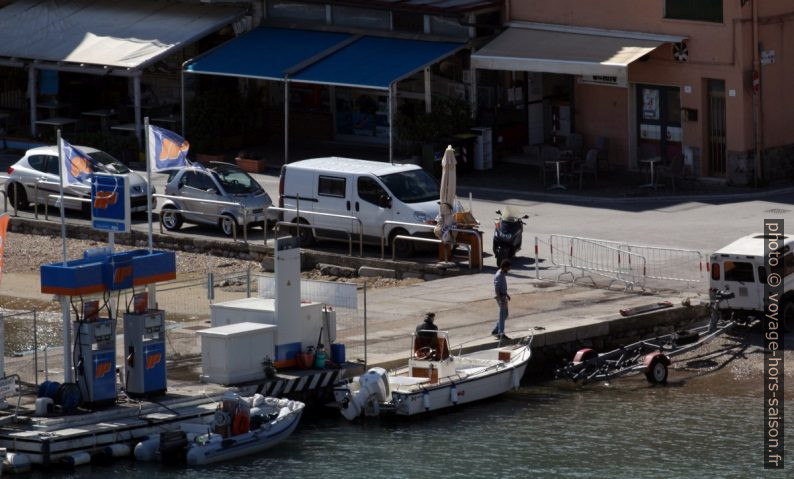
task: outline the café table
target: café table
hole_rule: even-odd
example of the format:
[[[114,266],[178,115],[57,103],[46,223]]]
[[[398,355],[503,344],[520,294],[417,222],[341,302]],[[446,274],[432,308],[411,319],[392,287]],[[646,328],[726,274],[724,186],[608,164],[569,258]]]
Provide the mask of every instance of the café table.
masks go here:
[[[556,183],[548,187],[547,189],[563,189],[563,190],[567,189],[566,186],[561,183],[561,165],[570,161],[569,159],[560,158],[562,159],[550,160],[546,160],[545,163],[550,164],[555,164],[556,172]]]

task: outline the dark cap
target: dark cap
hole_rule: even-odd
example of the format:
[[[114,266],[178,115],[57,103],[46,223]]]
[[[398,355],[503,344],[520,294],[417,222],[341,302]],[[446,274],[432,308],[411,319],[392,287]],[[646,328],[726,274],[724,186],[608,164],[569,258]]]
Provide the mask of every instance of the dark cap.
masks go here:
[[[425,320],[431,322],[433,321],[435,317],[435,313],[433,312],[428,312],[427,314],[426,312]]]

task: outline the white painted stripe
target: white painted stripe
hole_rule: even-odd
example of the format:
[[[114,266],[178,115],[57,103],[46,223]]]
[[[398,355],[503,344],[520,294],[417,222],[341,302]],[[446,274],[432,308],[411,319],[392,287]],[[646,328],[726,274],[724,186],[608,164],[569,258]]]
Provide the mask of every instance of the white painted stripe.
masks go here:
[[[288,394],[290,392],[297,382],[297,380],[295,379],[290,379],[286,384],[284,389],[282,392],[283,396],[284,395]]]
[[[284,380],[280,380],[278,381],[277,381],[272,389],[268,395],[269,396],[276,397],[279,393],[282,387],[284,386],[285,382]]]
[[[326,373],[316,373],[312,375],[312,379],[310,384],[308,388],[310,390],[312,390],[316,388],[319,381],[323,376]]]
[[[332,378],[336,375],[336,371],[327,372],[320,387],[325,387],[330,383]]]
[[[295,391],[302,391],[309,377],[305,376],[299,379],[295,388]]]

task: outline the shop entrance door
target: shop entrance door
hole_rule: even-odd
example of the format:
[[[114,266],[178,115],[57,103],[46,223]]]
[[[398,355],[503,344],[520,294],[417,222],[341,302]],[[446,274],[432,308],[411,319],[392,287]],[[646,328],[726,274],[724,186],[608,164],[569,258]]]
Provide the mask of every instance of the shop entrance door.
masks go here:
[[[707,136],[709,175],[720,177],[725,176],[726,172],[726,138],[725,134],[726,130],[725,126],[726,122],[725,101],[725,84],[724,80],[717,80],[709,79],[707,82],[707,99],[708,105]]]
[[[680,91],[679,87],[672,87],[649,85],[638,85],[636,90],[638,95],[637,101],[638,111],[637,116],[638,120],[637,143],[638,160],[656,159],[663,163],[669,161],[676,155],[682,153],[682,141]]]

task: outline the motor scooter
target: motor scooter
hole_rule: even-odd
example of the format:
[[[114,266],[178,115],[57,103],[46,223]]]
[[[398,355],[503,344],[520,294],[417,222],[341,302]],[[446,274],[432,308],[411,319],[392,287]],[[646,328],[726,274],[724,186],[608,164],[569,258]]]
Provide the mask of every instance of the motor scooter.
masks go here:
[[[495,221],[493,241],[493,253],[496,259],[497,268],[504,259],[513,258],[521,248],[522,242],[523,227],[526,223],[522,220],[530,218],[526,214],[520,217],[512,212],[509,207],[505,207],[504,213],[500,210],[495,210],[499,216]]]

